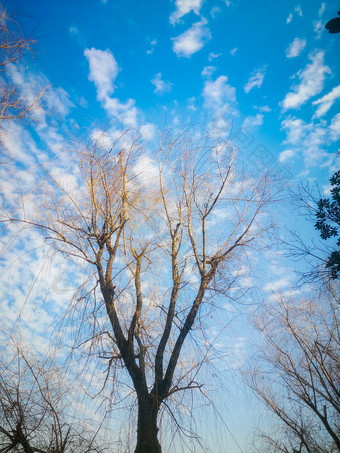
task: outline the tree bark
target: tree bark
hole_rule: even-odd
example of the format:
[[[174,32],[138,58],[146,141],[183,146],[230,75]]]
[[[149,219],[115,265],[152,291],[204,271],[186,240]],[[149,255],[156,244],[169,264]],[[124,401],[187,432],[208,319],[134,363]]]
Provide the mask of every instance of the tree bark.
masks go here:
[[[157,435],[159,430],[157,426],[157,417],[159,405],[155,399],[148,393],[145,395],[138,396],[138,412],[137,435],[137,444],[135,449],[135,453],[162,453],[161,445],[158,440]]]

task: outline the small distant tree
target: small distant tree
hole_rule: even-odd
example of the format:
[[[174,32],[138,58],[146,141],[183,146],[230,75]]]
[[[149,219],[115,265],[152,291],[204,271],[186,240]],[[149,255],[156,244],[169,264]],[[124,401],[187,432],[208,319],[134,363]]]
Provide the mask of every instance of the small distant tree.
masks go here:
[[[53,360],[33,353],[22,342],[11,337],[6,336],[7,343],[1,345],[0,376],[0,452],[35,453],[100,453],[106,451],[96,440],[97,433],[93,428],[93,424],[75,417],[76,412],[71,406],[77,402],[72,399],[71,385],[63,371]]]
[[[185,131],[177,135],[163,130],[157,148],[148,153],[139,139],[129,132],[114,140],[107,135],[91,140],[87,148],[61,155],[60,167],[55,159],[52,171],[47,170],[36,192],[28,195],[28,207],[22,216],[9,218],[10,222],[22,222],[41,231],[50,245],[66,257],[86,264],[84,277],[87,282],[74,304],[74,308],[85,311],[77,320],[83,343],[108,361],[108,373],[114,375],[116,365],[126,370],[137,399],[137,441],[135,453],[160,453],[158,418],[161,409],[170,407],[174,397],[180,392],[190,392],[201,387],[197,375],[207,355],[203,351],[205,343],[197,337],[198,327],[204,324],[216,298],[227,297],[238,265],[251,249],[265,246],[265,236],[273,225],[267,209],[272,199],[272,184],[267,174],[255,176],[247,172],[231,147],[220,139],[201,135],[195,131]]]
[[[260,399],[275,416],[271,433],[262,433],[262,451],[289,453],[334,453],[340,451],[340,346],[339,313],[340,303],[338,286],[331,285],[322,288],[319,292],[315,291],[311,297],[298,299],[278,295],[272,303],[264,305],[256,316],[255,325],[263,335],[263,344],[255,358],[256,362],[252,370],[247,373],[248,382]]]

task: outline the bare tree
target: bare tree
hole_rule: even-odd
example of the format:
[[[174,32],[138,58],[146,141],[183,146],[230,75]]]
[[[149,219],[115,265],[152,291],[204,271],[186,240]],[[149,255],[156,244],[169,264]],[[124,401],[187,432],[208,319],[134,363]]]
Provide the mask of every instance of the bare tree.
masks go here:
[[[266,233],[273,227],[266,208],[271,201],[271,183],[268,175],[252,175],[243,168],[233,149],[221,140],[187,131],[177,135],[163,131],[157,149],[147,154],[141,142],[130,133],[125,133],[107,146],[107,136],[90,142],[87,148],[61,156],[61,163],[53,162],[54,170],[46,171],[47,177],[22,205],[26,207],[21,217],[12,217],[9,221],[18,221],[40,229],[51,246],[68,258],[85,263],[86,283],[75,303],[74,309],[85,310],[77,325],[87,337],[89,349],[99,348],[99,356],[107,359],[109,373],[117,364],[127,371],[137,398],[137,442],[135,453],[161,453],[158,435],[158,416],[161,408],[169,408],[172,400],[180,392],[189,392],[202,386],[197,380],[197,373],[204,359],[193,356],[196,325],[202,325],[215,299],[228,296],[235,269],[252,248],[264,246]]]
[[[28,347],[24,345],[22,341],[6,336],[7,344],[1,346],[3,358],[0,363],[0,452],[6,453],[11,451],[21,453],[75,453],[98,453],[106,450],[96,440],[97,432],[93,430],[89,422],[81,421],[74,416],[75,411],[69,407],[77,402],[72,400],[71,386],[64,373],[53,360],[43,355],[39,356],[30,352]]]
[[[12,81],[10,75],[12,67],[18,64],[27,54],[32,52],[35,42],[32,37],[27,38],[23,36],[18,25],[10,15],[6,11],[2,5],[0,5],[0,100],[0,129],[3,121],[20,120],[26,119],[31,117],[34,108],[38,107],[39,101],[46,89],[43,89],[35,95],[32,93],[22,93],[22,87]]]
[[[264,334],[264,344],[256,358],[257,362],[247,380],[258,396],[280,421],[277,431],[270,434],[263,434],[262,439],[270,447],[268,451],[291,453],[296,452],[327,453],[340,451],[340,372],[339,365],[340,337],[338,317],[339,313],[339,288],[333,284],[315,292],[310,298],[303,298],[296,300],[278,296],[272,304],[266,304],[256,318],[256,327]]]

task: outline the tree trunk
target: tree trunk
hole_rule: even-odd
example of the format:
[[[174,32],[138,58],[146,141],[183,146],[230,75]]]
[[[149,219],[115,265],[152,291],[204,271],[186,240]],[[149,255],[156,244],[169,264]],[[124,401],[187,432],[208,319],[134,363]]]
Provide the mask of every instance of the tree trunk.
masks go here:
[[[157,437],[158,432],[157,421],[157,417],[159,405],[149,394],[138,397],[138,415],[137,438],[137,443],[135,453],[162,453],[161,446]]]

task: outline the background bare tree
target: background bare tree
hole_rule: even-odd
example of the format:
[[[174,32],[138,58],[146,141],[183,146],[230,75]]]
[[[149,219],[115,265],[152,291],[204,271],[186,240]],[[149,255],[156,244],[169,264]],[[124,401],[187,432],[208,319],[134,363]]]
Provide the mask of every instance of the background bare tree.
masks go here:
[[[137,399],[137,438],[136,453],[161,453],[158,437],[158,416],[161,409],[169,408],[173,398],[180,392],[201,388],[196,376],[207,353],[203,341],[195,340],[196,326],[203,324],[215,299],[228,296],[234,273],[251,248],[264,246],[264,237],[273,225],[266,209],[271,200],[271,183],[267,174],[254,176],[246,172],[234,152],[226,142],[189,131],[176,135],[163,131],[154,158],[143,149],[143,144],[130,133],[125,133],[109,145],[107,136],[91,141],[86,149],[81,148],[73,153],[61,155],[61,162],[54,161],[54,170],[46,171],[47,177],[24,202],[22,216],[8,220],[23,222],[41,230],[52,247],[68,258],[82,263],[86,282],[72,308],[83,313],[77,322],[83,343],[108,361],[107,373],[114,377],[116,366],[124,368],[130,377]]]
[[[19,26],[12,17],[8,15],[4,7],[0,4],[0,132],[1,130],[3,121],[20,120],[30,118],[35,107],[37,107],[45,89],[43,89],[38,93],[23,93],[22,88],[19,84],[15,83],[10,76],[11,71],[14,65],[18,65],[23,58],[28,54],[32,52],[35,42],[31,36],[27,38],[23,36]]]
[[[270,451],[290,453],[296,452],[321,453],[328,453],[340,451],[340,372],[339,365],[340,361],[339,308],[339,288],[335,285],[324,286],[308,298],[295,299],[278,295],[271,304],[266,304],[257,315],[255,325],[263,333],[264,341],[260,354],[256,356],[257,363],[248,377],[248,381],[258,396],[280,421],[277,431],[270,434],[262,433],[262,438]]]
[[[1,344],[2,358],[0,364],[0,452],[49,453],[87,453],[108,451],[96,441],[97,432],[93,428],[93,422],[78,419],[75,415],[77,411],[71,407],[76,405],[77,401],[72,398],[71,385],[64,372],[55,361],[43,355],[33,354],[22,341],[6,334],[7,345]]]

